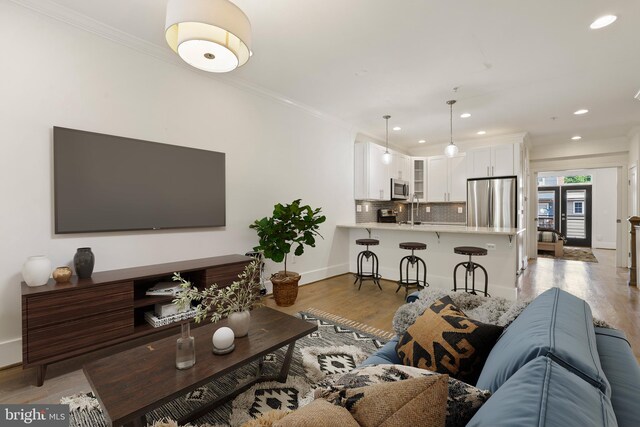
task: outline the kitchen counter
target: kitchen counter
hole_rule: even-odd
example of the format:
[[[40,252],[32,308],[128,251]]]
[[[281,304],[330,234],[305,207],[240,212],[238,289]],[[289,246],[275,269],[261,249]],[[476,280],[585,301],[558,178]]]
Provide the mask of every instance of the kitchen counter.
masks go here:
[[[478,227],[470,227],[463,224],[456,225],[449,223],[425,223],[417,225],[389,223],[383,223],[372,222],[368,223],[340,224],[336,227],[356,229],[384,230],[399,231],[433,232],[442,233],[474,234],[487,235],[502,235],[513,236],[524,232],[526,228],[500,228]]]
[[[432,223],[417,225],[373,222],[369,223],[349,223],[337,225],[338,229],[348,239],[350,264],[349,271],[353,272],[357,271],[357,254],[365,248],[355,244],[355,240],[368,237],[380,240],[380,244],[370,248],[379,257],[379,272],[384,279],[395,281],[399,280],[399,263],[402,258],[412,252],[398,248],[401,242],[419,242],[427,244],[427,250],[416,251],[415,255],[421,257],[427,265],[427,280],[432,287],[450,291],[453,287],[453,270],[458,263],[469,260],[467,256],[455,254],[454,248],[460,246],[472,246],[485,248],[489,251],[486,256],[474,256],[474,261],[484,266],[488,272],[489,280],[489,294],[514,300],[517,296],[516,282],[518,274],[523,266],[524,228],[504,228],[470,227],[463,224]],[[458,283],[464,285],[464,272],[458,271]],[[477,284],[483,285],[484,278],[479,275]],[[363,286],[376,286],[366,281]]]

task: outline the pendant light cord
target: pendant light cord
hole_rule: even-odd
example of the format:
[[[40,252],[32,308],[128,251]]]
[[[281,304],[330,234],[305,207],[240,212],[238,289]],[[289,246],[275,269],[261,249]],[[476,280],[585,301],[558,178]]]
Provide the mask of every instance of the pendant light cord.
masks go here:
[[[453,104],[457,103],[456,102],[456,100],[451,100],[447,101],[447,103],[450,107],[450,145],[453,145],[453,138],[452,134],[453,130],[452,120],[453,114],[452,112]]]
[[[390,115],[386,115],[382,117],[385,119],[386,123],[386,146],[385,153],[388,153],[388,140],[389,142],[388,135],[388,121],[391,116]]]

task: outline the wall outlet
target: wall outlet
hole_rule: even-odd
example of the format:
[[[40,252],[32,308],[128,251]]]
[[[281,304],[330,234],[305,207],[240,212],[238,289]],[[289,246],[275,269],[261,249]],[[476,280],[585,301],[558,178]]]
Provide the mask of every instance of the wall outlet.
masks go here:
[[[431,210],[430,206],[428,206],[425,208],[427,213],[430,213],[431,211]]]
[[[457,210],[457,211],[459,214],[463,213],[463,209],[462,207],[458,207]]]
[[[367,204],[363,205],[365,206],[365,212],[369,212],[369,205]]]
[[[487,243],[486,245],[488,250],[495,250],[496,248],[496,244],[492,243]]]
[[[362,205],[357,205],[356,208],[356,212],[362,212]]]

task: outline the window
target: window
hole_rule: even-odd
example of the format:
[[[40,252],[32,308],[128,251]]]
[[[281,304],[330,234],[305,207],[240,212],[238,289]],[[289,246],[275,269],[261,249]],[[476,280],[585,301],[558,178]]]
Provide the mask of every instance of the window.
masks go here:
[[[574,214],[583,214],[583,202],[581,201],[576,201],[575,203],[574,201],[573,208]]]

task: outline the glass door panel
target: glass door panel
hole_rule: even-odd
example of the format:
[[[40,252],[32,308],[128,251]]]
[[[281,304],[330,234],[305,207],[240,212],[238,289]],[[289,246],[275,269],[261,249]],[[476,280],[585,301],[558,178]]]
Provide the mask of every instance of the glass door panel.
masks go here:
[[[552,229],[559,231],[560,227],[559,214],[560,210],[559,209],[560,205],[559,200],[559,187],[538,187],[538,208],[537,217],[538,219],[537,224],[538,228]]]
[[[591,246],[591,186],[564,186],[562,189],[562,228],[567,240],[567,246]]]

